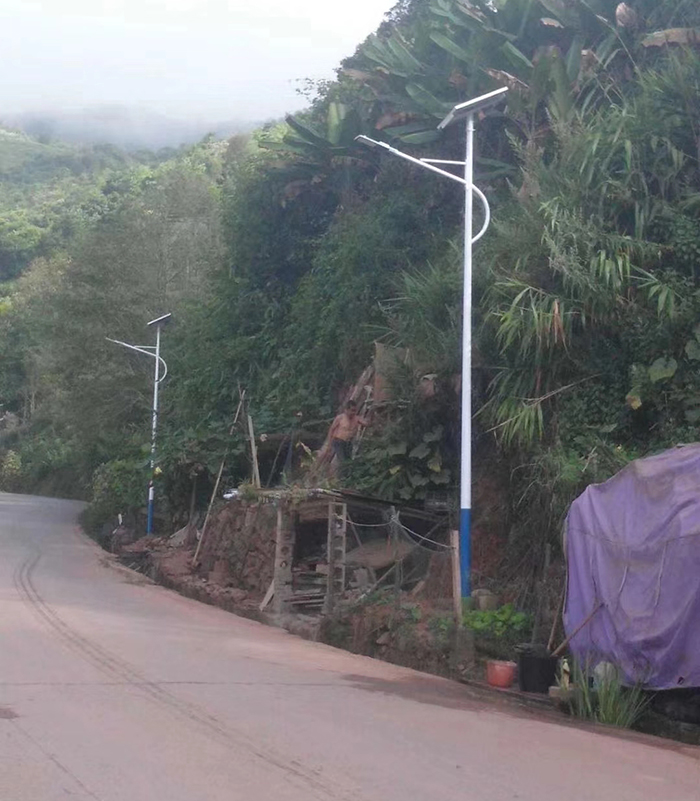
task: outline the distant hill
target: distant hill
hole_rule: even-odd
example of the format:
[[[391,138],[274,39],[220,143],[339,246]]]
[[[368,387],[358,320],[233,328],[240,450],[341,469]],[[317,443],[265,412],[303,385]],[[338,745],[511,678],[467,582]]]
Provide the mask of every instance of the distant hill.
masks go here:
[[[195,143],[208,133],[213,133],[219,138],[253,129],[254,124],[235,120],[214,122],[200,119],[175,119],[146,110],[119,106],[102,106],[73,111],[42,111],[0,115],[0,119],[5,125],[20,129],[42,143],[60,141],[78,144],[111,144],[130,151],[147,149],[156,150]]]
[[[37,184],[68,176],[76,176],[109,168],[122,168],[132,161],[131,157],[114,146],[108,144],[102,145],[78,146],[58,141],[40,141],[21,130],[7,128],[0,125],[0,182],[8,182],[19,185]]]
[[[57,145],[51,145],[43,144],[33,139],[22,131],[0,128],[0,176],[5,176],[22,171],[27,163],[45,156],[63,156],[70,149]]]

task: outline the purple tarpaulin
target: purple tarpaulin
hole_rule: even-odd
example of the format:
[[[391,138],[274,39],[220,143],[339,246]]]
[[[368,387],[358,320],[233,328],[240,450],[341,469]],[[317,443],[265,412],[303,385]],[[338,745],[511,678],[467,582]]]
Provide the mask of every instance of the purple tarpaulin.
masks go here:
[[[700,685],[700,443],[676,448],[633,463],[605,483],[589,486],[572,505],[566,522],[566,550],[568,565],[568,582],[564,621],[567,634],[572,633],[601,602],[605,604],[572,640],[571,649],[580,660],[590,659],[593,665],[602,660],[615,664],[629,682],[642,681],[650,688],[665,689]]]

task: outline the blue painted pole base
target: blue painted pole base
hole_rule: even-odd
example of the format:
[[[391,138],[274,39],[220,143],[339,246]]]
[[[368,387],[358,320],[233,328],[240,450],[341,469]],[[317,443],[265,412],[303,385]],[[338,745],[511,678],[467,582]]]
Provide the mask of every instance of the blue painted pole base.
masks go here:
[[[471,597],[471,509],[461,509],[460,514],[460,546],[459,550],[460,556],[461,592],[463,598]]]

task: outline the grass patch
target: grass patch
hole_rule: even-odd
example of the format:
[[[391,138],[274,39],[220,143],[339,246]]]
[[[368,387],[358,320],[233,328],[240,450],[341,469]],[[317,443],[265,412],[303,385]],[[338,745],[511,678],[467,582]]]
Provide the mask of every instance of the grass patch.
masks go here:
[[[588,666],[581,666],[579,662],[574,662],[572,672],[573,686],[574,690],[570,703],[571,713],[578,718],[623,728],[632,728],[642,716],[650,703],[650,699],[643,689],[641,682],[629,687],[622,684],[617,669],[604,670],[597,676],[593,676]]]

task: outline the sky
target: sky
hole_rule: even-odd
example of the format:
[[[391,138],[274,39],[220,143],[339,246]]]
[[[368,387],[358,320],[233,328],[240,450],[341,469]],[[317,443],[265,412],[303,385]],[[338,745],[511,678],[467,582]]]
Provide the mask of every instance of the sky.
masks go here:
[[[0,75],[0,114],[51,109],[69,111],[100,105],[134,106],[176,118],[262,121],[302,108],[308,103],[296,93],[302,80],[333,78],[335,66],[381,23],[384,14],[394,5],[393,0],[0,0],[0,49],[3,65]]]

